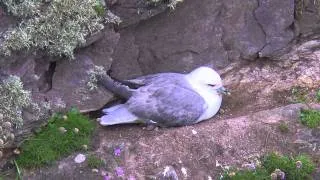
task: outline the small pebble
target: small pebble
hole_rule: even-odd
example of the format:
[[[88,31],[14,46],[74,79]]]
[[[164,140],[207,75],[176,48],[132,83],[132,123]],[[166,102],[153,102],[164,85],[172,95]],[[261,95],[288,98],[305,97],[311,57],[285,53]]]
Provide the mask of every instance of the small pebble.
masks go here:
[[[82,148],[85,150],[88,150],[88,146],[85,144],[83,146],[82,144]]]
[[[198,132],[193,129],[192,132],[193,135],[196,135]]]
[[[231,172],[228,174],[230,177],[235,176],[235,172]]]
[[[277,180],[278,175],[275,173],[271,173],[271,180]]]
[[[92,172],[97,173],[100,171],[97,169],[92,169]]]
[[[79,129],[78,128],[74,128],[74,130],[73,130],[75,133],[79,133]]]
[[[64,128],[64,127],[60,127],[58,128],[61,133],[64,133],[68,131]]]
[[[14,154],[19,155],[21,153],[19,149],[15,149],[13,152]]]
[[[182,166],[181,171],[185,178],[186,177],[188,176],[187,171],[187,170],[184,166],[183,168]]]
[[[0,158],[2,158],[3,154],[2,150],[1,152],[0,150]]]
[[[79,164],[85,161],[86,160],[86,156],[82,154],[78,154],[75,158],[74,161]]]
[[[12,124],[9,122],[4,122],[2,126],[9,129],[10,128],[12,127]]]
[[[4,142],[1,138],[0,140],[0,146],[1,148],[4,144]]]
[[[4,114],[0,113],[0,121],[4,120],[3,119],[3,115]]]
[[[96,121],[99,122],[101,121],[101,118],[97,118]]]
[[[69,118],[65,115],[61,118],[63,118],[63,120],[67,120]]]

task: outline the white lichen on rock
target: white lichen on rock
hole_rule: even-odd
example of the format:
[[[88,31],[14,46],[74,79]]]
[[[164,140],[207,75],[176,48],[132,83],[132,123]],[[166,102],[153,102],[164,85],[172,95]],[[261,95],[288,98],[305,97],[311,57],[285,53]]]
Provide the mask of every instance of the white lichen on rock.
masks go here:
[[[96,32],[101,31],[104,27],[104,22],[119,23],[120,19],[109,11],[105,12],[105,7],[98,0],[68,0],[64,1],[60,0],[52,0],[46,3],[41,0],[26,0],[22,1],[6,0],[0,0],[11,14],[22,18],[21,22],[16,28],[10,29],[3,35],[3,42],[0,49],[2,54],[11,55],[12,51],[26,50],[30,49],[35,50],[45,50],[49,55],[58,56],[66,56],[72,58],[74,57],[73,53],[74,49],[82,45],[86,42],[86,37]]]
[[[1,100],[0,107],[0,148],[4,147],[8,144],[13,142],[15,135],[13,134],[14,128],[22,127],[23,121],[22,114],[23,108],[28,107],[31,103],[31,93],[23,88],[23,84],[19,77],[11,75],[3,79],[0,83],[0,102]]]
[[[22,109],[25,107],[29,106],[31,102],[31,93],[23,88],[23,84],[20,79],[19,77],[12,75],[5,79],[4,79],[0,85],[0,97],[1,101],[0,108],[0,113],[3,117],[2,124],[3,125],[10,123],[18,127],[21,126],[23,121],[22,116]]]
[[[88,79],[87,85],[90,91],[97,89],[97,80],[98,82],[97,76],[102,75],[106,75],[106,72],[104,67],[102,66],[94,66],[93,68],[87,71],[88,77],[89,75],[89,81]]]
[[[179,2],[180,3],[184,1],[182,0],[146,0],[147,4],[151,4],[152,5],[157,6],[161,4],[167,4],[168,7],[172,9],[176,9],[175,8]]]

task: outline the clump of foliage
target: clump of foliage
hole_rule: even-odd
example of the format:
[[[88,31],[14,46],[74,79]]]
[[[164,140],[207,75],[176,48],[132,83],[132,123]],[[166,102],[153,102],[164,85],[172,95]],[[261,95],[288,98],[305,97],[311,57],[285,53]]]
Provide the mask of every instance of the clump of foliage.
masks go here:
[[[282,124],[281,122],[278,126],[278,130],[279,129],[281,133],[288,133],[289,132],[289,128],[287,124],[282,122]]]
[[[248,170],[237,171],[229,173],[230,172],[225,172],[222,179],[225,180],[270,180],[270,174],[268,174],[266,170],[262,168],[260,168],[254,171]]]
[[[308,89],[306,88],[301,87],[297,86],[298,87],[293,87],[291,90],[292,97],[294,102],[297,103],[305,103],[308,99],[307,94],[308,96]]]
[[[0,49],[3,54],[10,55],[13,51],[36,49],[45,50],[49,55],[58,56],[66,56],[72,58],[74,49],[82,45],[86,42],[85,38],[89,35],[104,29],[103,21],[118,23],[119,21],[112,12],[105,13],[105,9],[100,0],[52,0],[46,3],[41,0],[26,0],[22,1],[10,0],[0,0],[4,4],[5,4],[9,12],[16,16],[22,17],[22,21],[16,28],[8,30],[3,36],[4,40]],[[106,19],[103,17],[106,13]]]
[[[87,161],[88,167],[93,168],[99,168],[103,166],[104,166],[105,162],[100,158],[94,155],[90,155],[87,157]]]
[[[301,123],[305,125],[310,128],[316,128],[316,127],[320,126],[320,112],[319,110],[309,109],[302,109],[300,113],[300,119]]]
[[[316,98],[317,102],[320,102],[320,91],[319,89],[316,93]]]
[[[0,122],[8,122],[12,124],[12,125],[21,126],[23,121],[22,116],[22,109],[25,107],[29,106],[31,102],[31,93],[23,88],[23,84],[21,80],[18,76],[11,75],[6,78],[0,82],[0,101],[1,99],[0,108],[0,112],[2,121]]]
[[[265,156],[262,161],[262,166],[258,167],[254,170],[247,170],[233,171],[225,172],[221,179],[228,180],[266,180],[275,179],[279,178],[279,175],[283,176],[285,179],[300,180],[311,179],[311,174],[315,169],[315,165],[308,156],[300,155],[296,157],[281,156],[275,153],[270,153]]]
[[[0,77],[2,80],[0,78],[0,137],[0,150],[3,149],[6,145],[10,144],[14,141],[15,137],[14,133],[14,127],[21,127],[23,123],[22,114],[22,109],[30,105],[31,101],[31,95],[29,91],[23,89],[23,84],[18,76],[12,76]],[[3,154],[1,150],[0,151],[0,159]]]
[[[55,115],[50,119],[48,124],[44,127],[34,136],[24,142],[21,148],[22,152],[20,156],[16,159],[17,164],[18,164],[22,167],[38,167],[45,164],[49,164],[62,157],[68,155],[77,150],[81,150],[83,146],[89,144],[90,138],[93,132],[94,128],[94,123],[85,116],[81,115],[78,110],[73,109],[64,116],[60,115]]]
[[[302,180],[307,179],[311,179],[310,174],[315,170],[315,166],[309,157],[304,155],[300,155],[296,157],[281,156],[275,153],[272,153],[264,157],[263,164],[264,168],[270,173],[271,173],[276,170],[274,169],[279,169],[285,173],[286,180],[287,179],[297,179]]]

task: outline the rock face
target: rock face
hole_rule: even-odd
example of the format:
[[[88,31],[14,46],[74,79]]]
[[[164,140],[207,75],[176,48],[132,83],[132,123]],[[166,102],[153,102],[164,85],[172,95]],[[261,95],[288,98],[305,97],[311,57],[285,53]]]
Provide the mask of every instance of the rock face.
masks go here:
[[[295,37],[294,18],[294,0],[289,0],[279,1],[273,0],[269,1],[261,0],[234,1],[230,0],[217,0],[213,1],[209,0],[199,1],[186,0],[173,11],[166,11],[149,19],[120,30],[121,37],[119,43],[113,56],[114,60],[112,67],[116,77],[125,78],[139,74],[144,74],[167,71],[177,71],[182,72],[189,71],[197,66],[210,63],[217,69],[227,66],[231,62],[243,59],[253,60],[258,58],[275,56],[279,50],[285,49]],[[116,11],[120,17],[122,11]]]
[[[120,17],[124,22],[117,27],[108,27],[96,36],[90,38],[86,46],[76,50],[76,60],[70,61],[62,58],[48,57],[39,52],[32,54],[24,52],[18,52],[10,57],[0,57],[0,73],[15,74],[21,77],[26,88],[32,91],[35,102],[50,102],[54,104],[61,101],[69,107],[76,106],[82,111],[98,110],[111,99],[112,95],[104,89],[99,89],[95,91],[89,91],[85,84],[88,78],[87,71],[95,65],[99,65],[112,70],[114,76],[120,79],[124,79],[146,74],[161,72],[187,72],[201,65],[211,65],[222,73],[230,87],[247,80],[253,83],[257,83],[251,79],[240,78],[248,71],[252,77],[258,76],[266,71],[270,73],[273,69],[262,69],[243,66],[243,60],[254,60],[266,58],[281,60],[290,59],[291,65],[302,56],[306,55],[310,57],[316,53],[311,52],[319,45],[312,45],[305,48],[312,49],[308,55],[295,44],[295,40],[301,37],[317,34],[318,23],[315,23],[319,18],[316,14],[317,9],[315,4],[307,0],[301,7],[293,0],[245,0],[241,1],[231,0],[204,0],[200,1],[186,0],[178,5],[174,10],[170,10],[164,5],[158,7],[146,6],[142,0],[105,0],[110,10]],[[16,20],[4,14],[4,10],[0,8],[0,33],[16,24]],[[303,83],[313,83],[311,79],[317,79],[306,72],[299,80]],[[24,123],[33,124],[33,119],[26,119]],[[292,47],[296,49],[286,54]],[[284,58],[290,55],[297,58]],[[292,72],[285,66],[288,73]],[[262,92],[270,95],[269,91]],[[313,58],[311,63],[317,62]],[[267,85],[273,87],[271,82]],[[254,86],[258,88],[254,92],[259,91],[258,86]],[[318,66],[314,65],[309,70]],[[309,9],[315,10],[310,13]],[[297,10],[297,6],[302,8]],[[276,71],[281,73],[281,69]]]

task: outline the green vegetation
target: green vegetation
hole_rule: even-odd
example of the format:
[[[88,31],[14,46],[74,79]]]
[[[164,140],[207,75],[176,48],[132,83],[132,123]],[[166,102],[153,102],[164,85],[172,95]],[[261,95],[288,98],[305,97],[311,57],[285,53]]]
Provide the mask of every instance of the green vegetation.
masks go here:
[[[271,173],[276,170],[274,169],[279,169],[285,173],[286,179],[290,179],[294,180],[294,179],[298,180],[302,180],[311,179],[310,174],[314,171],[315,167],[315,166],[309,157],[304,155],[300,155],[294,158],[294,157],[281,156],[274,153],[272,153],[264,157],[263,164],[264,168],[270,173]]]
[[[18,27],[8,30],[3,36],[4,40],[0,49],[3,55],[11,55],[12,51],[27,50],[45,50],[49,55],[56,56],[66,56],[72,58],[74,49],[82,45],[86,42],[86,37],[103,29],[104,27],[103,22],[119,23],[120,19],[110,12],[105,13],[105,9],[100,0],[52,0],[46,3],[41,0],[26,0],[22,1],[10,0],[0,0],[2,4],[6,5],[8,11],[13,15],[20,17],[22,20]]]
[[[308,89],[306,88],[301,87],[297,86],[295,88],[294,86],[291,90],[291,92],[294,104],[295,103],[305,103],[308,99],[307,94],[308,96]]]
[[[319,110],[309,109],[302,109],[300,113],[300,119],[301,123],[305,125],[310,128],[316,128],[316,127],[320,126],[320,112]]]
[[[282,122],[278,125],[278,129],[279,129],[281,133],[288,133],[289,132],[289,128],[287,124],[283,122]]]
[[[94,122],[88,120],[88,118],[82,115],[78,111],[74,109],[68,112],[66,116],[56,115],[51,118],[47,126],[43,127],[41,131],[34,136],[24,142],[21,148],[22,152],[20,156],[16,160],[17,164],[22,167],[38,167],[42,165],[49,164],[62,157],[68,155],[73,152],[82,149],[84,144],[85,145],[89,144],[90,138],[92,133],[94,129]]]
[[[225,173],[223,176],[223,180],[270,180],[270,174],[268,174],[266,170],[262,168],[260,168],[254,171],[247,170],[231,172],[232,173]]]
[[[315,170],[315,166],[309,157],[302,155],[300,155],[294,158],[294,157],[281,156],[274,153],[270,153],[263,158],[262,166],[258,167],[254,170],[250,171],[251,170],[247,170],[233,171],[225,172],[222,178],[224,180],[269,180],[273,178],[276,179],[281,176],[285,176],[285,179],[296,180],[304,180],[311,179],[311,173]]]
[[[316,98],[317,102],[320,102],[320,90],[318,90],[316,94]]]
[[[99,168],[105,165],[105,162],[100,158],[94,155],[89,155],[87,158],[88,167],[93,168]]]

